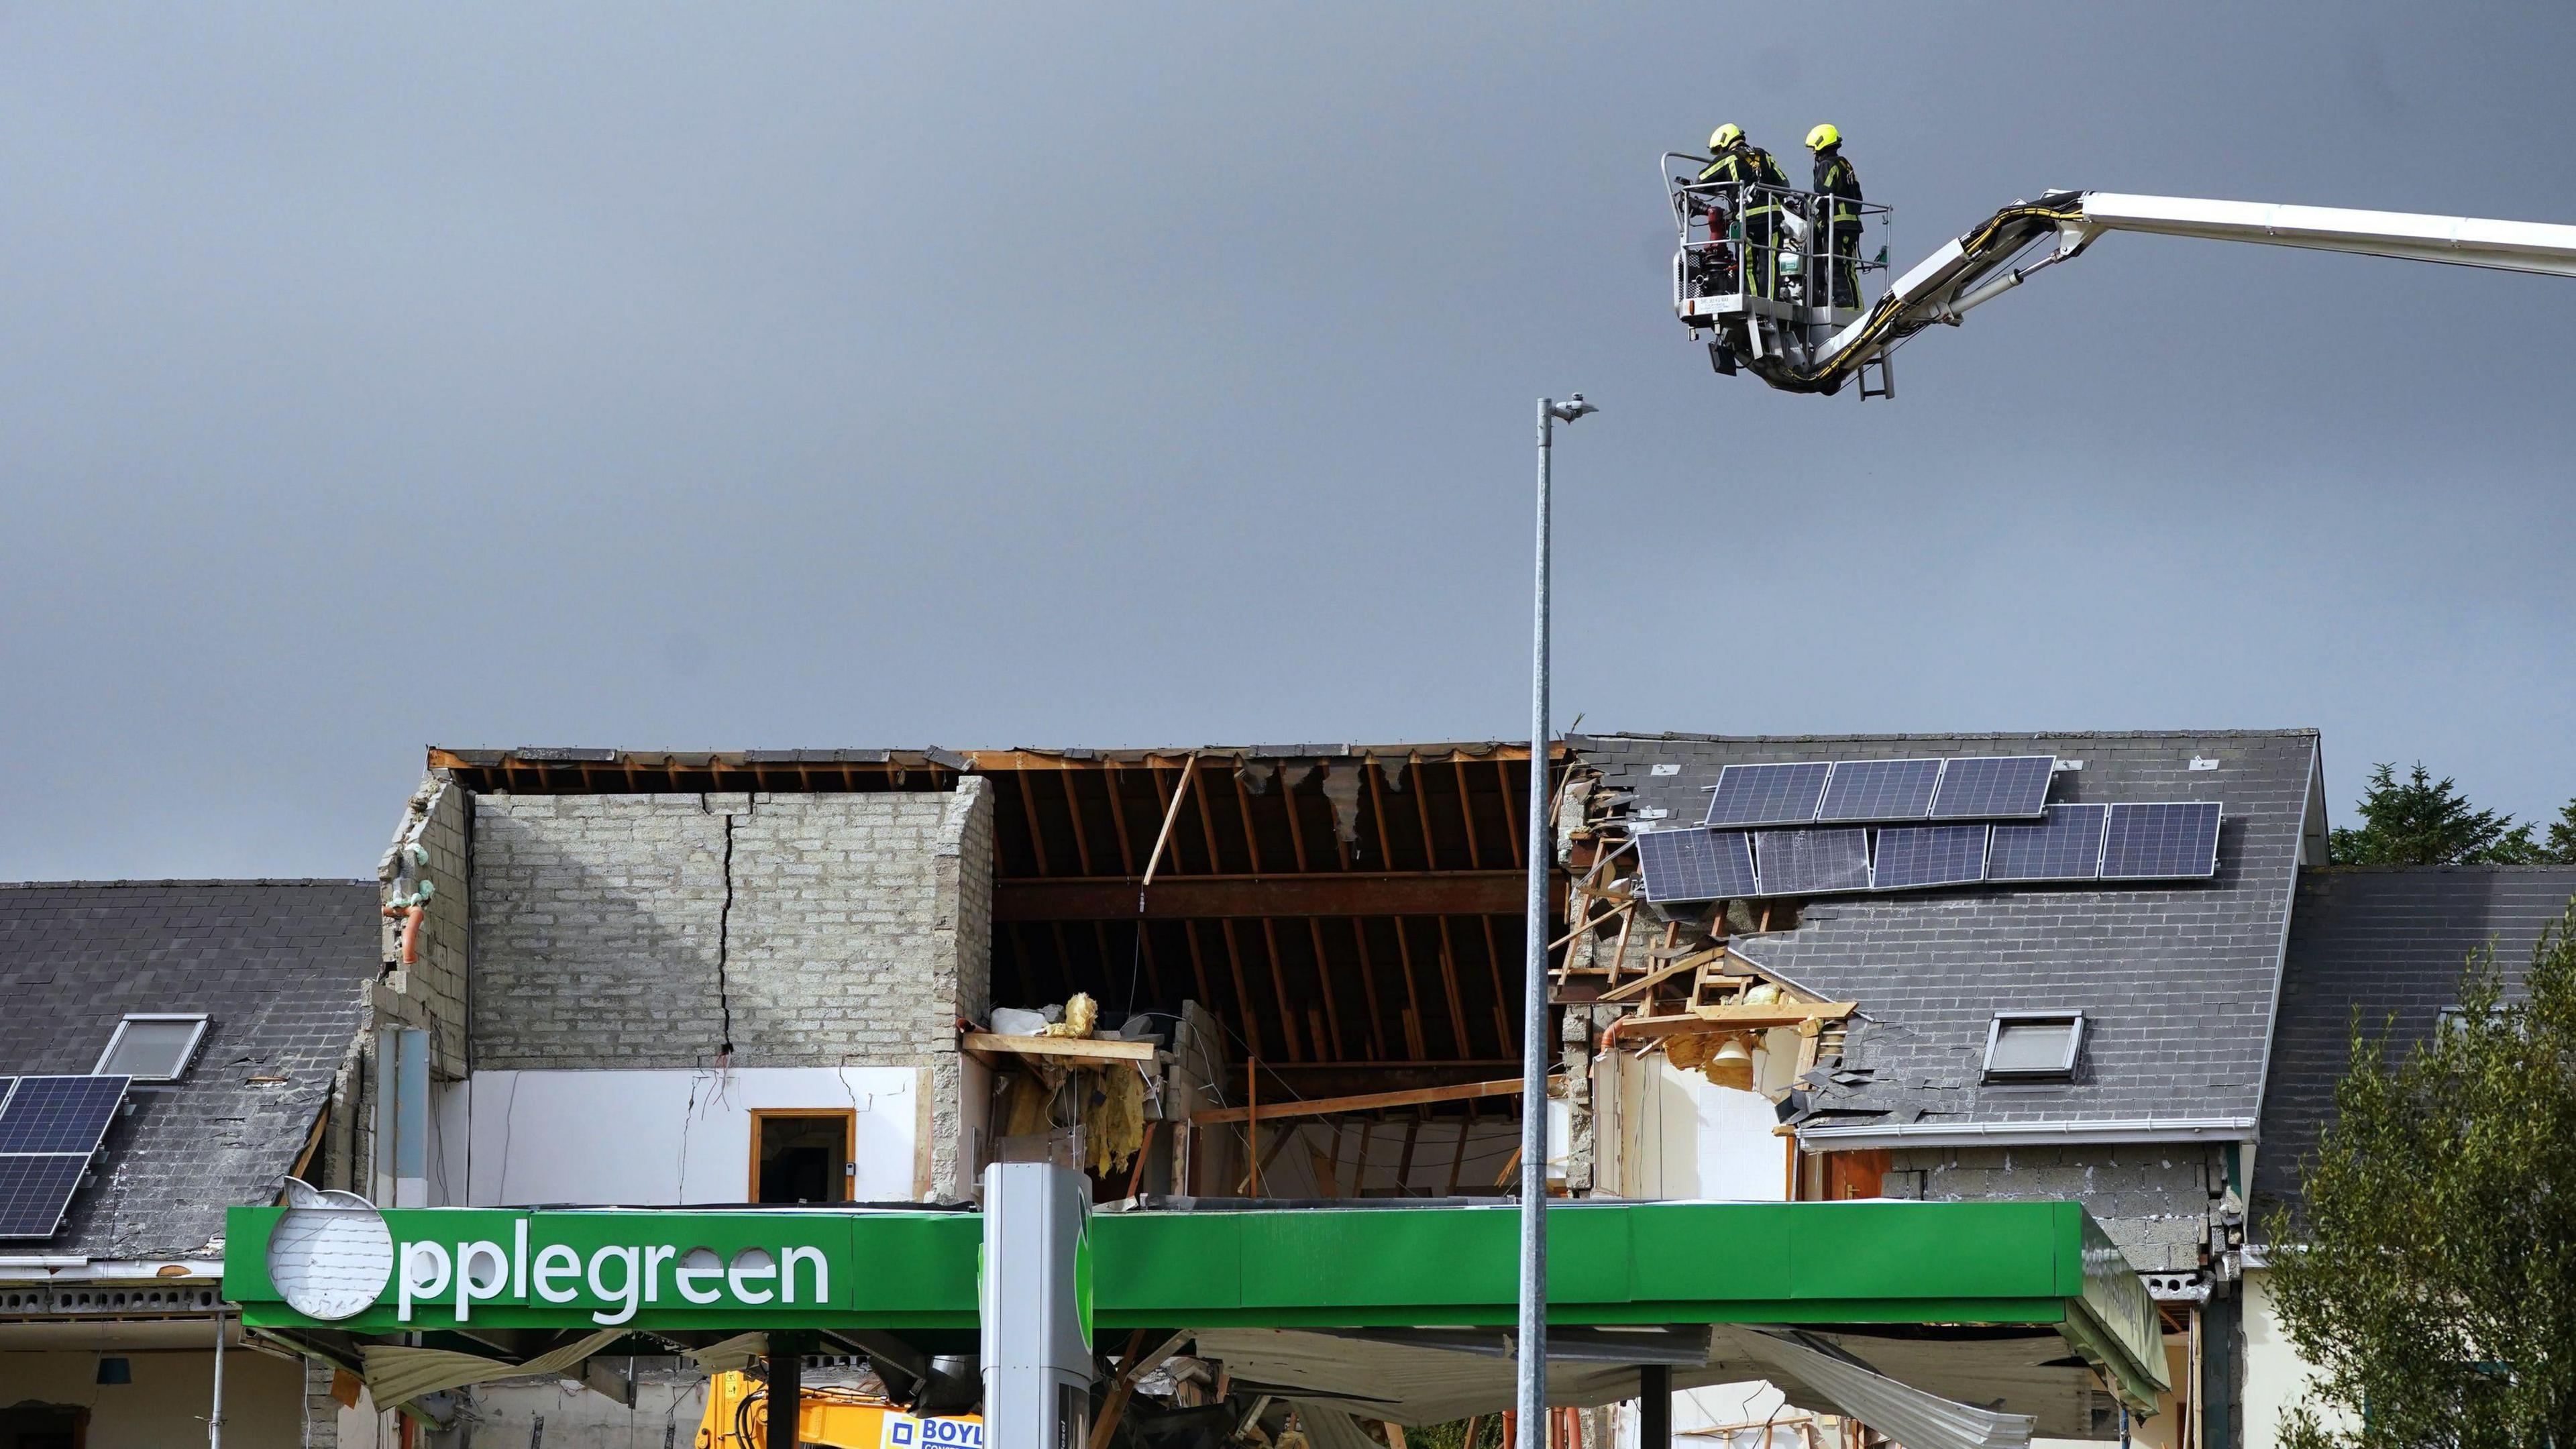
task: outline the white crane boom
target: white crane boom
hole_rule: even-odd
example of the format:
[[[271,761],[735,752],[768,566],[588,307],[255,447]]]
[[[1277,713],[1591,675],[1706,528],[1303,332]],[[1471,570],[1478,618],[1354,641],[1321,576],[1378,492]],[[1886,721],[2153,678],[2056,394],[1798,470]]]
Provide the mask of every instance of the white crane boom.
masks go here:
[[[2400,259],[2576,277],[2576,226],[2476,218],[2092,192],[2082,196],[2083,227],[2089,231],[2122,230],[2349,252]]]
[[[2048,267],[2075,257],[2105,232],[2128,231],[2353,253],[2404,260],[2576,277],[2576,225],[2098,192],[2057,191],[2008,207],[1914,265],[1863,312],[1785,309],[1773,298],[1688,294],[1680,282],[1693,260],[1728,259],[1729,238],[1692,242],[1687,204],[1678,206],[1686,252],[1677,261],[1676,312],[1696,331],[1714,331],[1712,358],[1727,372],[1740,362],[1775,387],[1798,392],[1832,392],[1873,364],[1884,370],[1887,354],[1916,332],[1936,323],[1957,325],[1964,314]],[[2054,236],[2054,246],[2027,263],[2015,264]],[[1876,391],[1863,382],[1863,396],[1883,395],[1889,386],[1883,375]],[[1685,202],[1704,188],[1676,187]]]

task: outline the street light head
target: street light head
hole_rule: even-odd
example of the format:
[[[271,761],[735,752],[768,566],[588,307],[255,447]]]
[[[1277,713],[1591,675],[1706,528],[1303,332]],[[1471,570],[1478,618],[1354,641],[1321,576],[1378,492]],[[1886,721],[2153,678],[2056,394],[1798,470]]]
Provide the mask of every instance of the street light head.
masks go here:
[[[1550,408],[1550,414],[1560,421],[1570,423],[1585,415],[1599,411],[1597,406],[1586,401],[1580,392],[1572,394],[1565,402],[1552,404]]]

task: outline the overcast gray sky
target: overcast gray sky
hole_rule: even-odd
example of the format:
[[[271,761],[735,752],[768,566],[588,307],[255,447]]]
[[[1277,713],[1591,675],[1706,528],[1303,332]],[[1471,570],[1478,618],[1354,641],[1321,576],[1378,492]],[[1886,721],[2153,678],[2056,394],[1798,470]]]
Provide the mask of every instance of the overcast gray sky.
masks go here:
[[[0,878],[368,873],[430,743],[698,748],[1380,740],[1524,734],[1530,400],[1581,388],[1605,409],[1560,440],[1559,714],[1601,727],[1729,732],[2319,726],[2340,814],[2371,760],[2424,760],[2489,805],[2545,816],[2576,792],[2569,344],[2576,282],[2126,236],[1901,354],[1894,403],[1792,397],[1714,378],[1670,316],[1656,157],[1734,119],[1802,170],[1806,127],[1835,120],[1907,263],[2006,201],[2057,186],[2576,221],[2576,13],[2563,6],[1334,7],[9,7],[0,26]]]

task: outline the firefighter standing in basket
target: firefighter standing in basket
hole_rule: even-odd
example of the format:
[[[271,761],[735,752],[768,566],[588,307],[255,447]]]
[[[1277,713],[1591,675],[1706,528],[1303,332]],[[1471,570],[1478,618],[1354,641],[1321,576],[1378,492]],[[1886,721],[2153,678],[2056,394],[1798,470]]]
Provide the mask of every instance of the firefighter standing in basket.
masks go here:
[[[1729,122],[1716,128],[1708,141],[1714,160],[1697,175],[1700,183],[1729,183],[1737,186],[1736,201],[1744,248],[1743,271],[1745,289],[1756,296],[1771,297],[1776,273],[1780,209],[1785,180],[1769,152],[1747,142],[1740,127]]]
[[[1859,305],[1858,262],[1863,228],[1859,206],[1864,198],[1852,163],[1841,154],[1839,129],[1829,122],[1813,127],[1804,140],[1813,155],[1813,189],[1817,196],[1817,215],[1810,219],[1828,239],[1831,307],[1855,308]]]

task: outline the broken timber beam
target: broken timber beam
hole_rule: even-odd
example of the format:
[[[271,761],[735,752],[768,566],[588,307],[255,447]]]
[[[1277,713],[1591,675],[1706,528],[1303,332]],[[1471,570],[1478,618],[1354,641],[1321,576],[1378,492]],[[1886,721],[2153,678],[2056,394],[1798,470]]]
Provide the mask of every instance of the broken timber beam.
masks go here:
[[[1150,1068],[1159,1051],[1152,1042],[1106,1039],[1009,1035],[984,1032],[967,1032],[960,1038],[961,1050],[990,1066],[1000,1057],[1049,1059],[1064,1065],[1126,1061]]]
[[[1795,1027],[1810,1021],[1832,1021],[1846,1019],[1857,1007],[1851,1002],[1803,1003],[1783,1002],[1754,1005],[1704,1006],[1679,1015],[1629,1017],[1618,1024],[1618,1036],[1623,1042],[1659,1039],[1666,1036],[1728,1030],[1760,1030],[1781,1027]]]
[[[1724,958],[1726,953],[1722,948],[1683,956],[1637,979],[1618,986],[1595,999],[1601,1002],[1622,1001],[1646,992],[1663,981],[1681,973]]]
[[[1195,1125],[1241,1122],[1256,1118],[1265,1124],[1284,1118],[1361,1111],[1520,1094],[1524,1082],[1515,1078],[1506,1080],[1279,1103],[1266,1107],[1220,1108],[1193,1113],[1189,1120]]]

